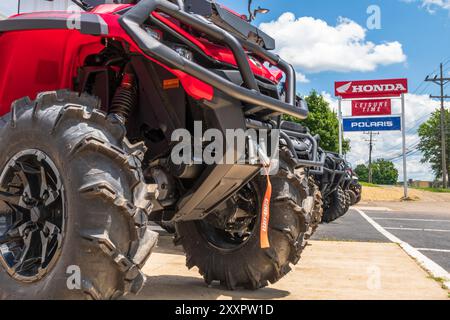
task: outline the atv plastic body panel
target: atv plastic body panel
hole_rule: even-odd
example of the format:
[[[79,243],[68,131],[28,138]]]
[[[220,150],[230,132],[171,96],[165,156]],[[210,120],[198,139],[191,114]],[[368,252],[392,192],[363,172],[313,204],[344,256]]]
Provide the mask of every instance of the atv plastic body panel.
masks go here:
[[[74,13],[64,12],[44,12],[18,15],[0,22],[0,59],[2,66],[0,76],[0,116],[10,112],[11,102],[27,95],[33,99],[41,92],[66,88],[74,89],[74,83],[88,56],[101,52],[109,39],[121,42],[133,58],[132,63],[140,76],[140,82],[151,84],[151,76],[146,71],[146,64],[155,64],[161,69],[159,74],[166,73],[178,78],[186,94],[207,110],[210,120],[220,130],[248,128],[247,117],[259,118],[263,121],[286,114],[302,119],[306,118],[308,111],[304,104],[299,104],[296,95],[296,83],[294,67],[266,49],[273,47],[272,40],[241,19],[242,25],[235,31],[244,35],[248,31],[257,33],[263,41],[259,44],[248,40],[244,36],[237,37],[203,17],[189,13],[169,1],[155,0],[143,0],[134,5],[101,5],[88,12]],[[181,220],[201,219],[218,205],[229,197],[259,172],[260,166],[235,164],[218,164],[207,167],[192,188],[179,199],[174,219]],[[193,50],[200,50],[209,58],[232,66],[231,70],[217,70],[209,69],[182,56],[173,49],[152,36],[144,27],[148,18],[184,42]],[[291,129],[285,132],[286,141],[307,137],[314,146],[307,161],[298,157],[298,164],[313,167],[321,165],[317,155],[317,146],[311,136]],[[206,35],[213,43],[207,39],[189,36],[179,26],[180,22]],[[277,95],[269,95],[265,92],[277,92],[277,86],[282,76],[284,72],[285,83],[284,98]],[[252,60],[253,55],[279,69],[275,71]],[[219,16],[224,22],[237,20],[219,8]],[[169,118],[172,111],[168,105],[164,110],[154,112],[160,114],[167,113]],[[152,96],[146,96],[147,106],[151,105]],[[288,143],[292,152],[296,153],[294,143]],[[172,129],[180,128],[175,122]]]

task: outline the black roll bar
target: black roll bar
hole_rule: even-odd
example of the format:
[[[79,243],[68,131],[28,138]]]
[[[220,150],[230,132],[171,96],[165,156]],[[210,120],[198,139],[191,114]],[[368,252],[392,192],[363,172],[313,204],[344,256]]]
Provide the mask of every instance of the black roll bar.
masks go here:
[[[286,87],[285,85],[286,93],[286,103],[293,105],[295,105],[296,101],[296,75],[295,70],[292,65],[287,62],[277,55],[273,53],[266,50],[260,46],[256,44],[249,41],[240,40],[243,46],[256,55],[281,69],[285,73],[286,77]]]
[[[303,133],[286,130],[282,129],[280,132],[281,137],[285,140],[287,146],[291,151],[293,153],[294,159],[297,165],[298,166],[322,168],[324,163],[324,158],[318,158],[318,145],[316,140],[311,134],[307,133]],[[295,148],[290,138],[290,136],[302,139],[308,140],[312,145],[312,149],[310,153],[310,160],[302,159],[298,158]]]
[[[204,18],[184,12],[176,5],[164,0],[142,0],[123,15],[119,21],[122,26],[129,35],[137,44],[144,53],[173,68],[178,69],[220,90],[236,99],[246,103],[270,109],[276,112],[287,114],[304,120],[307,116],[309,111],[305,108],[300,108],[295,105],[295,72],[292,67],[278,57],[278,63],[287,76],[288,98],[283,102],[260,93],[257,82],[248,62],[247,56],[240,42],[227,32]],[[171,16],[192,27],[206,34],[217,41],[223,43],[229,47],[233,53],[244,82],[245,87],[241,87],[205,68],[181,56],[175,51],[151,36],[142,28],[143,23],[157,10]]]
[[[283,120],[280,127],[276,127],[281,128],[279,132],[281,138],[283,139],[286,146],[291,152],[297,167],[303,167],[312,168],[318,170],[322,170],[325,162],[325,152],[319,157],[318,151],[319,151],[318,143],[315,137],[312,136],[308,131],[302,132],[299,130],[295,130],[295,127],[291,127],[291,129],[287,129],[282,125],[289,123]],[[297,152],[293,143],[291,139],[295,139],[296,138],[302,141],[308,140],[311,144],[311,147],[308,153],[308,159],[298,158]],[[256,120],[250,119],[246,119],[246,124],[247,128],[260,129],[265,129],[269,130],[275,128],[274,124],[264,123]]]

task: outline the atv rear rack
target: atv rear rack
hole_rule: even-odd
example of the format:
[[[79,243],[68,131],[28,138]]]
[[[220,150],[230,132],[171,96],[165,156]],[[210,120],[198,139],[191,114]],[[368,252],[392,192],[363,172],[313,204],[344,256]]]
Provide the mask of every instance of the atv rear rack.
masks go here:
[[[123,14],[119,21],[124,29],[144,53],[174,69],[178,69],[194,77],[240,101],[249,104],[254,108],[264,108],[272,110],[274,115],[286,114],[304,120],[308,114],[307,108],[296,106],[296,82],[294,68],[275,54],[270,53],[257,45],[244,40],[238,40],[228,32],[199,16],[185,12],[178,6],[168,1],[158,0],[143,0]],[[225,44],[232,51],[244,83],[244,87],[237,85],[209,70],[181,56],[177,52],[151,36],[141,27],[155,11],[162,12],[207,35],[216,41]],[[260,57],[264,58],[284,72],[286,76],[286,102],[261,94],[257,81],[250,67],[244,47]]]

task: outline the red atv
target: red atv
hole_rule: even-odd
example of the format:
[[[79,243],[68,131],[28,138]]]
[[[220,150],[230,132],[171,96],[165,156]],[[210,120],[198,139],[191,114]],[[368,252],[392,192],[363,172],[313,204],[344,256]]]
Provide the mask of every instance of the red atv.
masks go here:
[[[40,12],[16,15],[0,23],[0,298],[74,298],[108,299],[139,291],[146,280],[141,270],[157,241],[157,233],[150,229],[150,221],[162,224],[173,223],[176,230],[175,241],[185,249],[188,267],[198,267],[206,282],[218,281],[229,289],[240,287],[256,289],[277,281],[290,270],[289,265],[297,263],[308,238],[321,218],[321,197],[307,170],[322,166],[317,156],[317,141],[300,125],[281,121],[284,113],[304,120],[308,112],[306,104],[296,96],[295,70],[271,51],[275,48],[274,40],[251,24],[245,17],[208,0],[167,1],[163,0],[124,1],[120,4],[101,4],[97,1],[74,1],[82,12]],[[180,164],[172,161],[171,153],[176,145],[171,136],[181,128],[194,134],[195,122],[224,133],[230,129],[279,131],[279,171],[269,178],[259,173],[265,163],[251,161],[258,143],[248,138],[244,154],[245,162],[207,164],[197,159]],[[225,147],[225,154],[237,150]]]

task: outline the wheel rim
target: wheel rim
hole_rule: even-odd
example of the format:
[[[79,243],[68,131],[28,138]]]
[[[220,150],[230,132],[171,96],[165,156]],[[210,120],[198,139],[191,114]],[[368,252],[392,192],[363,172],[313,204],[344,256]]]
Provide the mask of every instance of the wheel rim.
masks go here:
[[[237,250],[246,244],[254,235],[258,225],[259,209],[259,196],[258,189],[255,183],[249,183],[230,199],[228,203],[232,202],[233,208],[233,214],[229,215],[225,225],[218,226],[216,221],[211,220],[219,217],[225,213],[220,211],[211,214],[205,219],[197,222],[197,226],[202,235],[209,244],[222,250],[229,251]]]
[[[53,161],[41,150],[30,149],[18,153],[6,164],[0,176],[0,261],[10,276],[19,281],[28,282],[36,281],[48,274],[59,257],[63,241],[65,222],[65,199],[64,190],[60,175]]]

